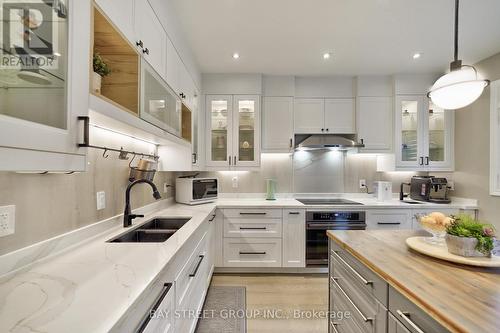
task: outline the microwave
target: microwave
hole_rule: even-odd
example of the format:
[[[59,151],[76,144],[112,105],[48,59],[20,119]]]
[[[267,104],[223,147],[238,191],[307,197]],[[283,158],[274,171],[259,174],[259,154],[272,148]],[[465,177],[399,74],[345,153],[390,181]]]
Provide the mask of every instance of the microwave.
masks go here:
[[[215,178],[176,178],[176,202],[191,205],[206,203],[215,201],[218,197],[218,180]]]

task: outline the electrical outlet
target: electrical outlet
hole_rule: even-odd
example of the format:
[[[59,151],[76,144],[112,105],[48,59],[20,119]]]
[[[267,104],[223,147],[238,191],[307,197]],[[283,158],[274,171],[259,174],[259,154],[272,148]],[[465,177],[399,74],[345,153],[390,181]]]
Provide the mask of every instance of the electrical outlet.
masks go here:
[[[232,188],[238,188],[238,177],[236,176],[235,175],[232,179]]]
[[[455,185],[453,180],[448,180],[447,185],[449,189],[449,190],[454,191],[455,189]]]
[[[164,194],[168,194],[169,190],[169,188],[172,186],[170,185],[169,184],[165,182],[164,184],[163,182],[163,192]]]
[[[366,180],[364,179],[360,179],[359,181],[359,185],[360,189],[364,189],[366,186]]]
[[[9,205],[11,206],[6,206],[0,207],[0,237],[9,235],[14,234],[15,230],[15,206],[13,205]]]
[[[106,207],[105,192],[103,191],[97,192],[97,196],[96,194],[97,200],[97,210],[101,210],[105,208]]]

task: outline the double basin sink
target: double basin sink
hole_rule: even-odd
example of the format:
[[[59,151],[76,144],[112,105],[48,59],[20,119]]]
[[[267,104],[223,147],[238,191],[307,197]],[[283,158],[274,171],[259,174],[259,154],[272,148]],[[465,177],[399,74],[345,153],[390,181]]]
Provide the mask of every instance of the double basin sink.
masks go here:
[[[167,240],[185,224],[191,219],[189,218],[178,218],[156,217],[118,236],[107,241],[113,243],[159,243]]]

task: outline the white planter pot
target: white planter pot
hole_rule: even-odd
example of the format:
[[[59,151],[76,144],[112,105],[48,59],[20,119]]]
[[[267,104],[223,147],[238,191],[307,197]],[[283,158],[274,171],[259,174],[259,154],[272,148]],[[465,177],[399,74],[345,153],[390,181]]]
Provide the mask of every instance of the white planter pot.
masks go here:
[[[93,72],[92,79],[92,91],[95,93],[99,94],[101,93],[102,77],[98,74],[95,72]]]
[[[453,254],[465,257],[485,257],[490,255],[485,254],[476,250],[476,247],[478,243],[477,239],[473,237],[460,237],[448,234],[447,233],[445,237],[447,246],[449,252]]]

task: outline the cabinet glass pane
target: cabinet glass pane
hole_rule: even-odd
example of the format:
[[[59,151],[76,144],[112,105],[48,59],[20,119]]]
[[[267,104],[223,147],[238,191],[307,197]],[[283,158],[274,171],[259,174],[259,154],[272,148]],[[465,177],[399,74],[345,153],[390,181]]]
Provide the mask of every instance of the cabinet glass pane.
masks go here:
[[[255,161],[255,147],[254,143],[255,133],[255,100],[239,100],[238,103],[238,125],[239,123],[238,135],[239,161]]]
[[[1,1],[3,15],[0,16],[0,24],[3,30],[0,40],[1,45],[0,52],[0,114],[57,128],[67,129],[67,90],[68,32],[68,1],[33,1],[22,0],[9,2]]]
[[[439,108],[430,101],[429,110],[429,157],[430,161],[443,162],[445,159],[445,111]]]
[[[402,127],[401,132],[402,144],[401,151],[402,161],[417,161],[418,147],[417,142],[418,120],[418,101],[402,101],[401,106]]]
[[[215,100],[211,102],[210,116],[211,114],[211,157],[212,161],[226,161],[228,156],[228,145],[227,147],[228,139],[228,100]]]
[[[180,136],[181,128],[181,105],[180,101],[166,84],[143,59],[142,64],[143,69],[142,86],[141,117],[145,120],[175,135]]]

